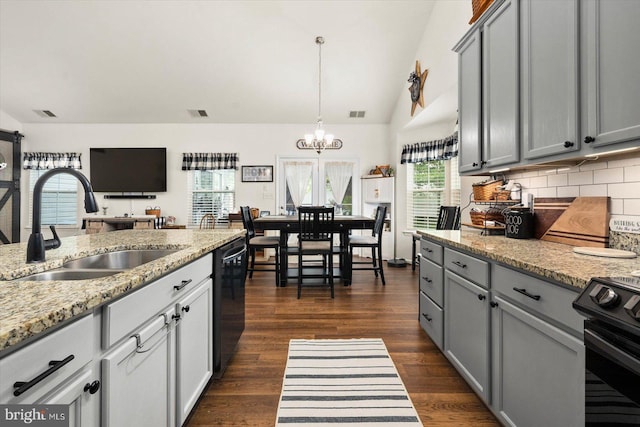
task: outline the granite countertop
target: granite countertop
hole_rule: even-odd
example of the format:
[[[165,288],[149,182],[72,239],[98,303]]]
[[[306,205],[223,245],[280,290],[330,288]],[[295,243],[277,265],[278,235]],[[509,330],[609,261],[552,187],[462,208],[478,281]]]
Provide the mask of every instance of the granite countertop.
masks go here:
[[[432,240],[491,259],[527,272],[550,279],[577,289],[583,289],[592,277],[601,276],[631,276],[631,272],[640,272],[640,257],[631,259],[611,258],[577,254],[573,252],[573,246],[534,239],[514,239],[496,235],[492,236],[481,235],[477,230],[470,231],[464,230],[457,231],[416,230],[422,235]]]
[[[34,264],[26,264],[26,243],[0,245],[0,354],[30,338],[72,318],[86,314],[97,307],[164,275],[245,234],[244,230],[233,229],[215,230],[126,230],[62,238],[61,248],[46,251],[46,262]],[[17,278],[59,267],[67,261],[92,255],[126,249],[180,249],[173,254],[111,276],[93,279],[66,281],[10,281]]]

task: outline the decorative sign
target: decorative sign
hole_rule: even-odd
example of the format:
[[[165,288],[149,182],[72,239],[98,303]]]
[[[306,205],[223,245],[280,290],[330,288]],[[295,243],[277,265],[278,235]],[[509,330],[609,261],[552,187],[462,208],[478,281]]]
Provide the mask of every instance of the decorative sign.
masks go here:
[[[267,165],[253,165],[249,166],[242,166],[242,182],[273,182],[273,166]]]
[[[640,234],[640,217],[636,216],[615,216],[610,219],[609,227],[611,231],[629,233]]]

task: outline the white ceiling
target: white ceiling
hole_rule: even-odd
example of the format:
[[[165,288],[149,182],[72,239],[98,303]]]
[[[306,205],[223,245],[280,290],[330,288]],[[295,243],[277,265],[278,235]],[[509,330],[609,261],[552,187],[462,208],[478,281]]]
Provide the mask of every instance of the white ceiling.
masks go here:
[[[435,0],[349,1],[345,0],[305,1],[194,1],[0,0],[0,109],[21,122],[106,123],[314,123],[318,107],[318,49],[314,38],[320,34],[326,41],[322,49],[322,110],[325,123],[388,123],[399,97],[406,94],[408,76],[415,66],[416,53]],[[206,119],[192,118],[189,109],[205,109],[211,116]],[[366,110],[365,119],[348,119],[350,110]],[[33,110],[52,110],[58,118],[42,118]]]

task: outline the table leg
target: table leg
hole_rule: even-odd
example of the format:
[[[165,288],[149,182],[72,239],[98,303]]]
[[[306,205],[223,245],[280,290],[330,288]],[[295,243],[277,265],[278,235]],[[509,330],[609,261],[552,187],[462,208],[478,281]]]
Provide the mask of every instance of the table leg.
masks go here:
[[[279,286],[283,287],[286,286],[288,278],[288,254],[287,252],[288,234],[285,230],[280,230],[280,282]]]
[[[351,286],[352,272],[351,262],[348,249],[349,229],[340,233],[340,263],[342,279],[345,286]]]

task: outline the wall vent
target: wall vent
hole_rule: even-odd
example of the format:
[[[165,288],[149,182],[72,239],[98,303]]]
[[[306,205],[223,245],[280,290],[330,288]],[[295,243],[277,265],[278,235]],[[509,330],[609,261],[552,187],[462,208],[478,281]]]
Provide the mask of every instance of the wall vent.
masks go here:
[[[349,118],[364,118],[365,116],[365,111],[359,110],[354,110],[349,112]]]
[[[198,118],[204,118],[209,117],[207,112],[203,109],[195,109],[191,110],[188,110],[188,114],[189,113],[191,117]]]
[[[41,117],[46,118],[53,118],[57,117],[52,111],[48,110],[32,110]]]

